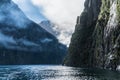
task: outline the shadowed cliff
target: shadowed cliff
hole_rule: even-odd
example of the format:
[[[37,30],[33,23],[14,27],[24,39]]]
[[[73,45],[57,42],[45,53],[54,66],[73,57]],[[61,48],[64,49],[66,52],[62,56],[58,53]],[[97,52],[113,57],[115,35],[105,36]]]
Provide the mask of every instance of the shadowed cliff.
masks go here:
[[[118,66],[119,68],[120,62],[120,23],[120,4],[119,0],[86,0],[84,5],[85,7],[84,11],[83,12],[80,17],[78,16],[75,30],[74,34],[72,36],[71,43],[68,50],[68,54],[65,59],[64,62],[64,64],[68,66],[83,67],[95,67],[105,69],[117,69]]]

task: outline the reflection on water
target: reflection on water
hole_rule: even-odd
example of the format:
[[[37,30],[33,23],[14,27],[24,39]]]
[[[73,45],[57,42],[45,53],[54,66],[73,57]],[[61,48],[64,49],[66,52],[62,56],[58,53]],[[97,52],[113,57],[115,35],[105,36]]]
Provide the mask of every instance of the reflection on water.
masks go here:
[[[25,65],[27,66],[0,66],[0,80],[120,80],[120,74],[119,72],[111,71],[104,70],[94,69],[86,69],[74,68],[70,67],[58,66],[42,65],[30,66]]]

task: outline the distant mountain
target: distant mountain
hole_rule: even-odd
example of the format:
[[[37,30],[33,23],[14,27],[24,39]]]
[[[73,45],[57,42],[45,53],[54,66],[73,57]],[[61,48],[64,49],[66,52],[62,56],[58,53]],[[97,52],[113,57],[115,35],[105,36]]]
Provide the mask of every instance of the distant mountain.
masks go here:
[[[64,56],[66,52],[66,46],[58,42],[57,38],[44,29],[39,25],[28,19],[25,15],[19,8],[15,3],[10,0],[1,0],[0,3],[0,64],[57,64],[61,63]]]
[[[39,25],[50,33],[58,38],[60,42],[62,42],[64,44],[69,45],[69,43],[72,33],[73,33],[72,30],[63,29],[62,27],[64,26],[62,26],[55,23],[50,22],[52,21],[47,20],[45,21],[40,22],[40,24]],[[68,27],[69,26],[65,26],[64,27]]]

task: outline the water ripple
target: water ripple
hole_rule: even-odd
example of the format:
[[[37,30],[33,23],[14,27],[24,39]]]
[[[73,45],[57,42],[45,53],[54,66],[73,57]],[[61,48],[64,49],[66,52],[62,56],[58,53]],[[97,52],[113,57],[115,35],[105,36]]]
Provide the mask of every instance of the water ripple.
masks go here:
[[[120,73],[118,72],[105,70],[93,69],[86,69],[76,68],[70,67],[60,66],[44,65],[29,66],[25,65],[27,66],[0,66],[0,80],[120,80]]]

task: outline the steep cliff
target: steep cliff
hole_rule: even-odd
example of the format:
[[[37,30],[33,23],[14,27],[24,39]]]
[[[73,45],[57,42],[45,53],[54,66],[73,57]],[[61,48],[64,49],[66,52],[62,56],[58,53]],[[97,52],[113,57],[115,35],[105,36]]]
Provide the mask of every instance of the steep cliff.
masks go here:
[[[26,16],[15,3],[10,0],[1,0],[0,3],[0,65],[3,64],[59,64],[61,63],[64,56],[66,52],[66,46],[60,43],[59,42],[57,38],[44,29],[39,25],[27,18]]]
[[[68,66],[83,67],[93,67],[105,69],[117,69],[118,66],[119,68],[120,62],[120,23],[120,4],[119,0],[86,0],[85,3],[85,8],[83,12],[80,17],[77,18],[77,22],[76,26],[75,31],[72,37],[70,46],[68,51],[68,55],[66,57],[64,61],[64,64]]]

